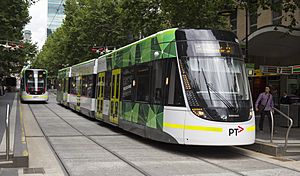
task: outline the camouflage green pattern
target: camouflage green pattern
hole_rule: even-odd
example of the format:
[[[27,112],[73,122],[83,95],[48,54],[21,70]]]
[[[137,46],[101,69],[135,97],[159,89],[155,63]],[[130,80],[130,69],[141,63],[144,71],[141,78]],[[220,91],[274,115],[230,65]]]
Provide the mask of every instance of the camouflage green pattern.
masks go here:
[[[113,52],[100,57],[101,58],[105,57],[107,61],[107,70],[109,70],[126,67],[142,63],[150,62],[150,61],[168,58],[176,58],[176,51],[175,34],[176,28],[172,29],[169,29],[152,35],[148,37],[138,41],[134,43],[121,48]],[[153,53],[157,53],[156,55]]]
[[[119,49],[111,53],[105,55],[99,58],[105,58],[107,62],[107,70],[109,70],[131,66],[152,61],[161,59],[172,58],[176,58],[177,56],[176,51],[175,32],[178,29],[169,29],[155,34],[134,43]],[[119,117],[129,122],[135,123],[149,127],[154,129],[158,129],[162,131],[163,127],[163,106],[159,105],[152,105],[148,104],[131,102],[124,102],[120,102],[120,111]]]
[[[106,59],[106,71],[140,64],[156,60],[171,58],[177,58],[176,45],[175,36],[175,32],[178,28],[174,28],[159,32],[136,42],[121,48],[112,52],[99,57],[99,59]],[[157,129],[162,131],[163,127],[163,112],[164,108],[160,105],[153,105],[142,103],[128,102],[122,101],[124,102],[120,102],[119,109],[119,117],[129,122],[135,123],[146,126],[153,129]],[[90,63],[90,61],[86,61],[86,62],[78,64],[72,67],[72,75],[76,74],[74,70],[78,67],[85,67],[86,64]],[[64,70],[60,70],[59,72],[59,73]]]
[[[131,122],[146,126],[152,128],[162,130],[163,126],[163,106],[159,105],[153,105],[141,103],[127,102],[122,101],[122,114],[120,118],[125,120]]]

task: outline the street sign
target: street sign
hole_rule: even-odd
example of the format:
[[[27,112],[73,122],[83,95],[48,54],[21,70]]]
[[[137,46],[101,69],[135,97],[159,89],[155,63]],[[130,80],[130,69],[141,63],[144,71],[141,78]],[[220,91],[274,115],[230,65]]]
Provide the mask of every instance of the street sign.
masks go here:
[[[279,67],[279,73],[282,74],[292,74],[292,67],[290,66],[286,67]]]
[[[296,66],[292,66],[292,73],[295,74],[300,74],[300,65],[294,65]]]
[[[275,74],[279,73],[279,70],[277,66],[260,66],[260,69],[262,73],[275,73]]]

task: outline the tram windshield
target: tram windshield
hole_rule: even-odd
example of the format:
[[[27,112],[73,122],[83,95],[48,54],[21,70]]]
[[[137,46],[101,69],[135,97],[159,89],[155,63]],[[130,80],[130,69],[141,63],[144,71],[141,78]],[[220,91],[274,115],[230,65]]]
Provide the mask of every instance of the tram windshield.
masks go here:
[[[223,121],[241,121],[248,120],[251,104],[248,81],[245,69],[245,64],[241,57],[241,53],[238,44],[226,42],[212,41],[187,41],[185,50],[186,56],[181,56],[181,62],[185,71],[194,95],[200,107],[204,108],[206,113],[212,120]],[[195,99],[187,97],[192,109],[197,107],[195,104]]]
[[[215,101],[223,100],[228,101],[245,100],[249,100],[249,94],[248,89],[247,78],[245,72],[244,64],[242,61],[231,58],[221,57],[190,57],[187,63],[189,67],[189,76],[191,79],[193,88],[202,99],[214,102]]]
[[[25,84],[26,92],[30,94],[35,94],[37,95],[45,93],[46,89],[46,71],[43,71],[45,70],[35,72],[34,70],[26,70],[25,73]]]

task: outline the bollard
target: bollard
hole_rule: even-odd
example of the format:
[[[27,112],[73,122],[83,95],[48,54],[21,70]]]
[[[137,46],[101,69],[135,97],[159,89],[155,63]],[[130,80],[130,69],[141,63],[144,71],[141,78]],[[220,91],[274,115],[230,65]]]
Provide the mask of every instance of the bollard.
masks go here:
[[[7,105],[6,120],[6,160],[9,160],[10,142],[10,126],[9,113],[9,109],[10,107],[8,103]]]

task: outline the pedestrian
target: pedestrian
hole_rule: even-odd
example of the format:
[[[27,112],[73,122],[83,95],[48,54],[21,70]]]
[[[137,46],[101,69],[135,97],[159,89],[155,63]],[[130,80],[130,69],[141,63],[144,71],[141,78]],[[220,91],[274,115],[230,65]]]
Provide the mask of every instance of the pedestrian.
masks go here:
[[[264,131],[263,130],[264,117],[267,116],[269,121],[269,127],[271,132],[271,111],[273,114],[274,106],[273,98],[270,92],[270,87],[266,86],[268,87],[265,87],[265,92],[260,93],[260,94],[257,100],[256,101],[255,105],[256,111],[259,111],[260,113],[259,128],[260,131]]]
[[[287,94],[287,91],[284,91],[283,95],[280,99],[280,103],[283,104],[290,104],[290,98]]]

